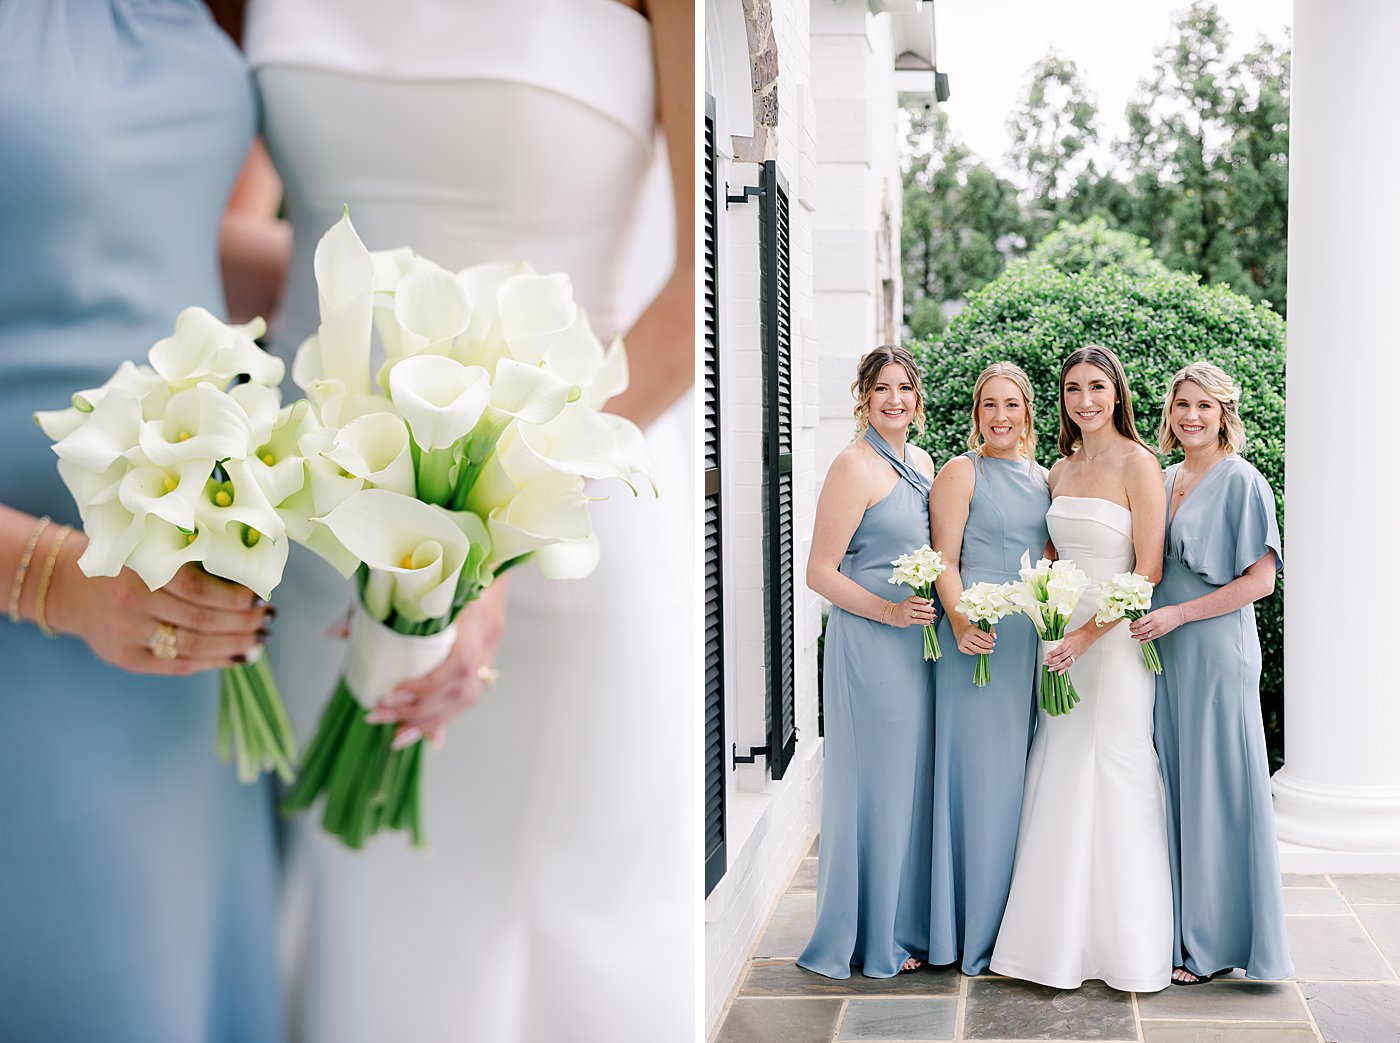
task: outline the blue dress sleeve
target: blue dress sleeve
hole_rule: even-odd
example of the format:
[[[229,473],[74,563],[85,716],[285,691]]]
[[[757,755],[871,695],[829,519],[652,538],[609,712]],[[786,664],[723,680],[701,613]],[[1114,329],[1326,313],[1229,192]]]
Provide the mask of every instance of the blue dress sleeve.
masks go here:
[[[1200,572],[1212,584],[1222,586],[1239,577],[1270,550],[1274,552],[1276,569],[1282,570],[1281,538],[1277,523],[1275,496],[1267,481],[1259,471],[1242,459],[1237,459],[1226,479],[1219,522],[1205,538]]]

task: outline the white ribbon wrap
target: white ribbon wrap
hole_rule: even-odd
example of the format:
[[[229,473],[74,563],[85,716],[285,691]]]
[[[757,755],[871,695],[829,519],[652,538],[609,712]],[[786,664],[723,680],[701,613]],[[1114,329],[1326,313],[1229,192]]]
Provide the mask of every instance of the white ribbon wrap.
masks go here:
[[[351,627],[350,647],[345,672],[346,685],[357,702],[368,709],[372,708],[401,682],[426,674],[444,662],[449,654],[456,638],[456,622],[437,634],[422,636],[401,634],[373,618],[356,599]]]
[[[1054,640],[1041,639],[1042,653],[1042,665],[1044,665],[1046,656],[1061,645],[1064,639],[1052,639]]]

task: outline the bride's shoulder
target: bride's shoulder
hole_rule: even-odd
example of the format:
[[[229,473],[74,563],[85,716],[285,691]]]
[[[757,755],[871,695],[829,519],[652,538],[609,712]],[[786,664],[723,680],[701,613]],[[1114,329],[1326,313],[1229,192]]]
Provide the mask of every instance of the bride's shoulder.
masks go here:
[[[1130,443],[1122,457],[1125,468],[1134,474],[1145,474],[1149,472],[1160,480],[1162,472],[1160,460],[1154,452],[1145,445],[1138,443]]]

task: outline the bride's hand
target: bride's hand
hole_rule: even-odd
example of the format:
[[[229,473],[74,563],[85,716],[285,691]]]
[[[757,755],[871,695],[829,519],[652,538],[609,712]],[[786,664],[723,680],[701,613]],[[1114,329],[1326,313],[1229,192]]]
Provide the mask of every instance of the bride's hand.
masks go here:
[[[1130,635],[1139,642],[1154,640],[1172,632],[1185,622],[1184,613],[1179,605],[1168,605],[1154,610],[1131,622],[1129,628]]]
[[[929,625],[936,621],[936,611],[932,601],[913,594],[897,605],[891,615],[890,624],[901,629],[913,625]]]
[[[392,748],[401,748],[425,737],[439,742],[447,724],[459,714],[475,705],[485,690],[495,679],[493,662],[505,633],[507,581],[498,581],[462,610],[457,621],[457,639],[446,660],[428,674],[400,684],[373,709],[366,719],[372,723],[397,723]]]
[[[995,626],[990,632],[984,631],[979,627],[963,622],[955,621],[950,615],[950,621],[954,629],[958,648],[961,653],[967,655],[989,654],[994,651],[995,639]]]
[[[132,673],[183,676],[245,662],[251,651],[266,639],[274,610],[258,604],[248,588],[211,576],[192,564],[184,565],[164,587],[151,592],[134,571],[125,568],[115,577],[86,577],[76,564],[87,541],[85,535],[75,530],[62,546],[47,597],[47,619],[54,632],[72,634],[85,642],[100,659]],[[175,658],[157,658],[152,651],[153,637],[162,625],[174,628]]]
[[[1043,663],[1054,673],[1064,673],[1093,643],[1094,639],[1081,628],[1066,635],[1057,647],[1046,653]]]

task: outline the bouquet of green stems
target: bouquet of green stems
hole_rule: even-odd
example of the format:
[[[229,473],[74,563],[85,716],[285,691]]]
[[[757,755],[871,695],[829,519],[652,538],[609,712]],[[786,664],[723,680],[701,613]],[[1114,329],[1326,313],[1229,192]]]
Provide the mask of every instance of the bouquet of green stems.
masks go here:
[[[895,567],[888,583],[895,585],[906,585],[917,595],[926,599],[933,599],[935,581],[946,569],[940,553],[926,545],[912,553],[902,555],[890,563]],[[923,627],[924,650],[923,657],[925,661],[936,661],[942,655],[937,636],[935,623]]]
[[[1133,573],[1123,573],[1115,575],[1100,587],[1095,621],[1098,626],[1120,619],[1137,620],[1150,611],[1154,586],[1145,576]],[[1140,644],[1146,668],[1155,675],[1163,673],[1159,655],[1154,643],[1150,640]]]
[[[1022,611],[1012,599],[1012,583],[997,584],[986,582],[978,582],[963,591],[956,609],[981,630],[990,633],[994,625],[1007,616]],[[973,680],[974,686],[983,687],[990,682],[989,654],[977,654]]]

